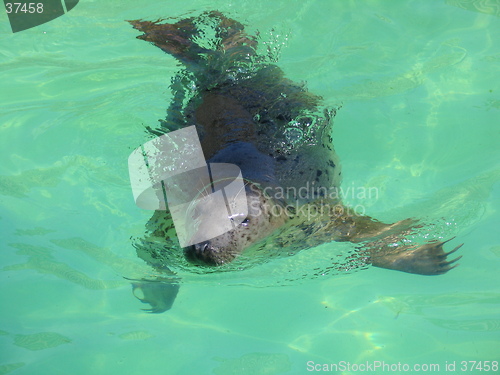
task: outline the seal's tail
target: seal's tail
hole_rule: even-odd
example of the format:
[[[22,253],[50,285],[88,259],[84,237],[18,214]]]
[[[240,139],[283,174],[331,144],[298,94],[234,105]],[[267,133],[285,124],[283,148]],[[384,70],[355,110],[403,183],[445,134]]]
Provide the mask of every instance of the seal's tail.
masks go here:
[[[198,62],[202,55],[217,52],[226,52],[231,49],[236,47],[240,48],[245,47],[251,55],[255,54],[257,42],[254,38],[245,34],[243,25],[235,20],[226,17],[219,12],[215,11],[211,11],[203,14],[199,17],[195,17],[184,19],[172,24],[166,23],[161,23],[162,19],[153,22],[149,21],[134,20],[128,21],[136,29],[145,33],[137,37],[138,38],[152,43],[164,51],[172,55],[181,61],[186,64]],[[201,47],[198,41],[201,41],[204,35],[204,30],[199,28],[203,24],[215,25],[215,38],[210,48]]]

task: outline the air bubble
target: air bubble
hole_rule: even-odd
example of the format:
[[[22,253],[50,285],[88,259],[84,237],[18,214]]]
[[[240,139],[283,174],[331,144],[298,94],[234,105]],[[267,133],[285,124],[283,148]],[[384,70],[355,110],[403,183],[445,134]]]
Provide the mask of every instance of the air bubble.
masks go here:
[[[287,141],[293,144],[295,144],[301,141],[303,137],[303,133],[301,129],[294,127],[285,130],[285,136]]]

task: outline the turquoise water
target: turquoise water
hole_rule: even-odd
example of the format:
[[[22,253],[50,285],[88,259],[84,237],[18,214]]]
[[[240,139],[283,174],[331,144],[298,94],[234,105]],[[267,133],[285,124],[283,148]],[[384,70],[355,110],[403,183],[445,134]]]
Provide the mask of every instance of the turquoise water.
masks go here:
[[[443,374],[447,365],[455,363],[458,374],[464,361],[500,361],[500,248],[498,231],[500,194],[498,77],[500,57],[498,42],[500,8],[496,1],[303,1],[185,2],[125,1],[107,2],[81,1],[70,13],[51,22],[13,35],[4,13],[0,17],[1,40],[0,177],[1,273],[0,374],[310,374],[308,364],[375,363],[421,365],[438,364]],[[339,106],[332,138],[343,165],[343,187],[377,187],[379,195],[368,199],[347,195],[349,205],[363,205],[369,215],[388,222],[414,216],[435,224],[429,238],[455,238],[449,247],[462,243],[460,266],[444,276],[426,277],[374,268],[330,277],[311,277],[310,268],[329,247],[320,247],[254,270],[247,275],[194,277],[183,284],[173,308],[164,314],[146,314],[124,277],[149,275],[153,271],[136,256],[131,240],[141,236],[150,213],[135,206],[128,180],[127,159],[130,152],[148,139],[143,126],[155,126],[170,102],[169,84],[178,67],[174,59],[135,37],[138,33],[122,20],[199,14],[215,8],[247,24],[249,33],[259,31],[272,56],[293,81],[307,81],[309,90],[324,97],[327,106]],[[307,276],[287,286],[272,287],[290,269]],[[404,373],[397,370],[355,371],[345,370],[331,373]],[[467,373],[499,373],[482,369]]]

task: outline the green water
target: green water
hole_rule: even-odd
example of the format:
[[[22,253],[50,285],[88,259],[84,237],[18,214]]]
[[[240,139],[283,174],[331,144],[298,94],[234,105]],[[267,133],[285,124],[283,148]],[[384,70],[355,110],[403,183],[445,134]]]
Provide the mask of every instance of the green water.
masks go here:
[[[51,22],[13,35],[4,12],[0,17],[0,103],[0,203],[1,247],[0,374],[309,374],[307,363],[322,364],[375,364],[440,365],[439,373],[463,372],[461,361],[482,361],[483,368],[465,372],[475,374],[499,373],[485,370],[486,361],[500,361],[500,247],[498,231],[500,198],[498,81],[500,54],[498,44],[500,7],[497,1],[242,1],[211,1],[181,2],[131,1],[99,2],[82,0],[70,13]],[[178,67],[173,58],[134,37],[139,34],[122,20],[193,15],[215,8],[247,24],[249,33],[258,32],[290,79],[308,82],[309,90],[324,97],[327,106],[342,106],[335,119],[334,143],[343,165],[343,186],[377,187],[380,195],[366,199],[354,196],[345,197],[350,205],[364,205],[368,214],[386,222],[419,216],[434,224],[430,238],[458,236],[449,246],[462,243],[460,266],[444,276],[426,277],[374,268],[334,277],[312,277],[310,271],[320,255],[329,249],[322,247],[255,269],[247,275],[194,277],[183,284],[173,308],[164,314],[146,314],[123,276],[148,275],[153,271],[136,256],[131,239],[141,236],[150,213],[135,206],[128,180],[127,159],[130,152],[148,139],[143,126],[154,126],[163,116],[171,98],[168,86]],[[289,269],[307,276],[286,287],[272,287]],[[404,373],[400,371],[346,371],[331,372],[342,374]],[[446,371],[444,366],[455,363],[457,369]]]

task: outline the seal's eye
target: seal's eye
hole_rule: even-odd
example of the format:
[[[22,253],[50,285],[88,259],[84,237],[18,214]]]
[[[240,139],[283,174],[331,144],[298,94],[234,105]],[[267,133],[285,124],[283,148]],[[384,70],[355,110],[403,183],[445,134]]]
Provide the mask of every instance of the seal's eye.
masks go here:
[[[248,225],[250,221],[248,218],[245,218],[242,222],[243,225]]]

